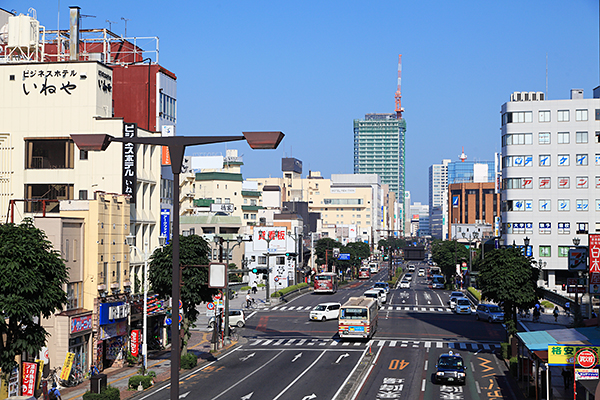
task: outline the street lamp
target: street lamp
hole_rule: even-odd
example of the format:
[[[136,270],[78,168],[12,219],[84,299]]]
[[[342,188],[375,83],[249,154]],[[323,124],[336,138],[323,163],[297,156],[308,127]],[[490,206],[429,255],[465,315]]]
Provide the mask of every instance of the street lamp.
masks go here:
[[[148,264],[149,259],[156,249],[163,247],[166,243],[166,236],[159,236],[159,246],[155,247],[152,252],[141,251],[135,244],[135,236],[129,234],[126,238],[126,243],[132,248],[143,255],[144,259],[143,300],[143,338],[142,343],[143,365],[144,376],[147,370],[147,357],[148,353],[147,348],[147,311],[148,291],[149,287],[148,282],[149,278]],[[146,241],[144,248],[148,249],[148,244]]]
[[[179,248],[180,222],[179,213],[179,198],[180,194],[179,181],[186,146],[192,146],[246,140],[252,149],[276,149],[284,136],[283,132],[277,131],[266,131],[262,132],[242,132],[243,136],[176,136],[154,137],[116,137],[106,134],[72,134],[71,138],[80,150],[89,151],[105,151],[111,142],[116,142],[162,146],[167,146],[171,157],[171,167],[174,178],[173,199],[173,212],[174,216],[173,223],[172,252],[172,316],[171,335],[172,339],[171,354],[171,382],[170,397],[175,400],[179,399],[179,379],[181,340],[180,338],[175,350],[175,341],[180,337],[179,326],[180,277]]]

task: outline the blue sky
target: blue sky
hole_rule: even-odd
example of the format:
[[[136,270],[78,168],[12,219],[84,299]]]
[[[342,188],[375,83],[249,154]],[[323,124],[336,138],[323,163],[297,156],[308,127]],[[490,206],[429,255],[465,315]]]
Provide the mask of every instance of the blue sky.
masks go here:
[[[125,34],[121,17],[128,18],[127,36],[158,36],[160,40],[160,63],[178,76],[178,135],[235,135],[248,130],[282,130],[287,136],[275,151],[253,151],[243,142],[228,144],[244,155],[244,177],[281,176],[281,157],[292,156],[303,161],[305,174],[312,169],[328,177],[333,173],[353,173],[353,120],[373,112],[394,112],[398,54],[403,54],[402,99],[407,125],[406,150],[406,188],[411,191],[413,201],[428,202],[428,166],[445,158],[457,160],[463,145],[469,160],[493,160],[493,153],[500,150],[500,108],[513,91],[546,91],[546,54],[548,58],[548,99],[568,98],[571,88],[583,88],[585,97],[592,97],[592,89],[599,84],[599,60],[598,2],[589,0],[563,1],[370,1],[227,1],[164,2],[131,0],[118,2],[74,1],[60,3],[60,29],[68,29],[68,5],[80,5],[82,14],[97,16],[83,19],[83,28],[108,27],[106,20],[119,21],[111,27],[116,34]],[[36,8],[38,20],[49,29],[56,29],[59,0],[1,0],[0,7],[26,14],[29,7]],[[225,153],[224,144],[193,148],[188,154]]]

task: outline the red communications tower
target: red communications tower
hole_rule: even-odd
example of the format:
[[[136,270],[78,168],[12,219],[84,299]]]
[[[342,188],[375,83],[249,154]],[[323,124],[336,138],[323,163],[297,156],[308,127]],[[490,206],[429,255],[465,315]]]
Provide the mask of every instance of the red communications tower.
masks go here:
[[[401,106],[401,80],[402,66],[401,59],[402,55],[400,53],[399,57],[398,66],[398,81],[397,90],[395,94],[395,102],[396,106],[395,111],[397,115],[398,118],[402,118],[402,114],[404,110]]]

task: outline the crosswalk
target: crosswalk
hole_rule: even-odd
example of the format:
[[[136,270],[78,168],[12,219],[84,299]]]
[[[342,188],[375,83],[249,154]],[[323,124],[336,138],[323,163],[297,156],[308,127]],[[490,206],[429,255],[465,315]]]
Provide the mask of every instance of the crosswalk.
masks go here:
[[[451,313],[452,311],[450,308],[437,306],[401,306],[391,305],[387,306],[385,305],[380,308],[380,312],[385,311],[398,311],[421,312],[432,312]],[[261,309],[261,311],[292,311],[303,312],[310,311],[314,306],[283,306],[277,306],[266,308]]]
[[[495,350],[500,348],[500,344],[493,344],[469,342],[456,342],[405,340],[393,340],[389,339],[381,340],[374,339],[370,342],[358,341],[342,341],[338,339],[307,339],[285,338],[283,339],[251,339],[248,344],[249,347],[277,347],[281,346],[285,347],[300,346],[327,347],[338,347],[342,348],[346,347],[359,348],[363,348],[369,345],[380,347],[386,346],[400,348],[425,348],[452,349],[470,351]]]

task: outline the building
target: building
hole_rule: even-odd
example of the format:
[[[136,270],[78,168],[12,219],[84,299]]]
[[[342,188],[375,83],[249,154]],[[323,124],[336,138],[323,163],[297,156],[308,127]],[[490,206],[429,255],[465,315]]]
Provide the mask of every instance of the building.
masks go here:
[[[448,228],[448,232],[452,232],[454,224],[467,224],[471,225],[476,224],[494,224],[495,218],[500,215],[500,194],[495,192],[495,182],[470,182],[468,183],[457,183],[448,185],[449,198],[448,203],[449,215]]]
[[[449,159],[444,159],[441,164],[434,164],[429,167],[429,206],[430,216],[429,214],[431,237],[439,239],[447,239],[447,227],[446,223],[447,217],[448,169],[448,164],[452,161]]]
[[[447,167],[448,173],[448,183],[451,184],[455,183],[478,182],[494,182],[496,178],[497,165],[495,161],[460,161],[456,162],[450,162]]]
[[[510,100],[501,106],[502,124],[502,238],[505,245],[517,244],[522,246],[524,237],[530,237],[531,255],[542,263],[541,283],[552,289],[561,289],[567,278],[573,276],[568,270],[568,249],[573,246],[573,238],[580,239],[580,245],[588,246],[588,234],[600,231],[597,214],[600,210],[600,180],[598,170],[600,163],[600,96],[595,89],[593,98],[584,98],[583,89],[572,89],[569,99],[546,100],[541,92],[514,92]]]
[[[426,237],[430,236],[429,205],[424,205],[419,202],[415,202],[415,203],[411,205],[409,214],[411,217],[411,236],[416,237]]]

